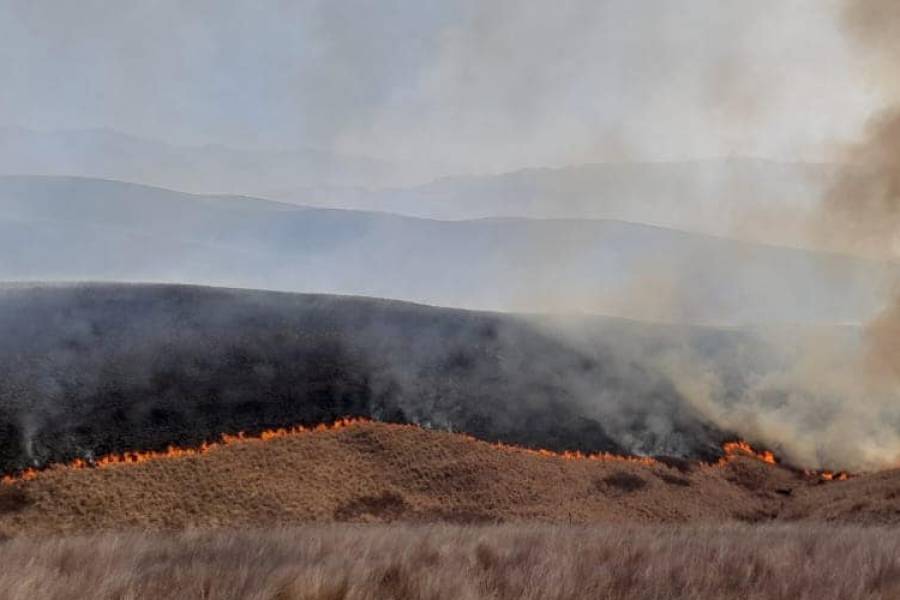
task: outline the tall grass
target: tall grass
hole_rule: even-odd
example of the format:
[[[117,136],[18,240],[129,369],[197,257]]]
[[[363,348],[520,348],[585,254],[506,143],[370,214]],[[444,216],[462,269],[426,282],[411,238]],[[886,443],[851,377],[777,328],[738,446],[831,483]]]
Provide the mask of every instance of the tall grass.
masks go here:
[[[352,599],[611,599],[826,599],[900,598],[900,531],[895,529],[805,526],[649,527],[621,526],[577,527],[514,525],[476,527],[395,525],[333,525],[261,531],[191,531],[167,534],[130,533],[43,539],[15,538],[0,544],[0,599],[204,599],[329,600]]]

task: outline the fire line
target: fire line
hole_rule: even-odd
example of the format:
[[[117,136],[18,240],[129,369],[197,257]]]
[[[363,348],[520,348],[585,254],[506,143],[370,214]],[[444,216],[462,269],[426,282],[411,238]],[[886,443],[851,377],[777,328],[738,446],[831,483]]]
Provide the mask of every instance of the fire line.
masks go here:
[[[180,447],[172,446],[160,451],[133,451],[106,455],[93,460],[79,458],[67,463],[52,464],[42,468],[28,468],[16,474],[5,475],[0,479],[0,483],[9,485],[38,478],[42,473],[55,469],[104,469],[127,465],[139,464],[152,461],[204,455],[219,448],[240,444],[262,442],[310,433],[333,431],[372,424],[376,421],[363,418],[341,418],[332,423],[313,426],[298,426],[265,430],[255,434],[224,434],[216,441],[203,443],[195,447]],[[626,462],[649,466],[660,465],[660,461],[652,457],[620,455],[608,453],[585,453],[578,451],[554,451],[543,449],[535,449],[497,442],[489,444],[495,449],[546,458],[577,461]],[[713,465],[724,466],[741,456],[753,458],[770,465],[777,465],[778,461],[773,453],[767,450],[759,451],[746,442],[738,440],[722,444],[723,456]],[[816,475],[825,481],[848,479],[847,473],[833,473],[829,471],[813,472],[806,471],[807,475]],[[380,424],[392,428],[420,429],[418,425],[384,423]],[[463,438],[475,443],[487,443],[470,435],[460,434]]]

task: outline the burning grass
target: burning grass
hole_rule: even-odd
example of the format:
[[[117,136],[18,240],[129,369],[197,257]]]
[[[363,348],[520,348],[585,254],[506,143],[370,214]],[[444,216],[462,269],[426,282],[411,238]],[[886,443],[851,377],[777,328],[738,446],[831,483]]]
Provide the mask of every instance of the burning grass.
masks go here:
[[[283,430],[264,439],[236,436],[223,443],[194,450],[142,455],[132,460],[99,460],[95,469],[83,464],[58,466],[0,485],[0,532],[8,535],[92,532],[130,528],[165,530],[187,528],[268,527],[339,521],[372,522],[443,522],[666,523],[756,521],[763,519],[824,520],[878,524],[900,523],[895,497],[900,474],[890,472],[823,484],[819,478],[745,454],[736,454],[719,464],[673,462],[664,458],[639,460],[607,456],[577,457],[491,444],[457,434],[432,431],[412,426],[343,420],[333,426],[302,430]],[[862,510],[846,500],[863,497],[869,502]]]
[[[9,484],[36,479],[42,472],[55,468],[81,469],[90,468],[101,469],[167,459],[173,459],[203,455],[222,447],[245,443],[264,442],[311,433],[325,432],[370,425],[373,421],[366,419],[348,417],[310,427],[300,426],[265,430],[253,435],[241,433],[234,435],[224,434],[217,441],[207,442],[195,447],[179,447],[171,446],[161,451],[133,451],[117,454],[110,454],[94,459],[78,459],[66,464],[49,466],[42,469],[30,468],[15,474],[7,474],[0,478],[0,484]],[[558,452],[545,449],[535,449],[492,442],[491,447],[504,452],[520,453],[538,457],[577,461],[622,462],[648,466],[657,466],[668,463],[652,457],[617,455],[603,452],[591,454],[571,451]],[[759,451],[743,440],[723,444],[723,455],[717,465],[725,466],[739,456],[747,456],[772,465],[778,462],[773,453],[767,450]],[[846,479],[846,473],[839,477],[825,471],[822,475],[824,480]],[[416,428],[416,425],[396,424],[379,424],[388,428]],[[475,438],[465,434],[459,434],[461,438],[471,442],[480,442]]]
[[[124,533],[85,537],[8,540],[0,546],[0,599],[145,599],[170,598],[315,600],[362,599],[560,599],[615,598],[621,600],[654,598],[781,599],[846,600],[896,598],[900,593],[900,536],[896,529],[813,526],[644,527],[628,526],[576,527],[529,525],[481,526],[477,527],[392,525],[388,526],[339,525],[235,532]]]
[[[233,435],[226,434],[221,436],[218,441],[204,443],[195,447],[181,447],[171,446],[161,451],[134,451],[102,456],[96,459],[76,459],[68,464],[51,466],[43,469],[30,468],[15,474],[6,475],[0,478],[0,483],[9,484],[36,479],[42,472],[55,468],[79,469],[92,468],[102,469],[124,465],[131,465],[160,460],[199,456],[222,447],[245,443],[262,442],[309,433],[337,430],[372,423],[368,419],[350,418],[342,418],[328,424],[321,424],[311,427],[298,426],[265,430],[255,435],[240,433]],[[403,427],[403,425],[392,425],[387,427]]]

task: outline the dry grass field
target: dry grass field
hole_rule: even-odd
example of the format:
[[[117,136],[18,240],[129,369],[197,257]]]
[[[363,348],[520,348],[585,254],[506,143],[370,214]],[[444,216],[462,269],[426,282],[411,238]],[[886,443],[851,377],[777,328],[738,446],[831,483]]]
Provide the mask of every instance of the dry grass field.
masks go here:
[[[900,535],[893,529],[819,525],[698,527],[501,525],[489,526],[343,524],[267,530],[101,535],[83,537],[9,540],[0,545],[0,597],[4,600],[148,599],[273,600],[554,599],[705,599],[828,600],[891,599],[900,597]]]
[[[360,423],[332,430],[297,434],[266,441],[248,440],[216,448],[206,453],[98,468],[52,468],[31,480],[0,484],[0,535],[11,536],[98,532],[123,529],[170,530],[189,528],[262,528],[333,522],[493,523],[502,522],[668,524],[791,521],[818,521],[878,525],[900,524],[900,473],[892,471],[827,483],[799,471],[741,456],[722,466],[673,460],[572,460],[506,447],[502,448],[461,435],[426,430],[412,426]]]

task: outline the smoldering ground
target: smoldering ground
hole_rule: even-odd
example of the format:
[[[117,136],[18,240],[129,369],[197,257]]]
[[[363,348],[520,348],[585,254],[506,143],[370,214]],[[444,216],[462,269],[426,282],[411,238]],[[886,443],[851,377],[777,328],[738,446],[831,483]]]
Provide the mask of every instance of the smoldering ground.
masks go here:
[[[480,438],[554,449],[676,455],[708,459],[718,456],[720,443],[734,434],[710,425],[682,396],[669,378],[646,367],[637,357],[656,353],[674,338],[667,328],[608,319],[584,318],[579,327],[586,335],[578,344],[547,334],[522,317],[442,309],[363,298],[285,294],[177,286],[97,285],[11,288],[0,293],[0,369],[0,425],[3,429],[2,471],[134,449],[161,449],[169,444],[194,445],[224,433],[324,422],[343,416],[360,416],[470,433]],[[689,334],[698,351],[716,361],[742,343],[740,333],[694,328]]]

